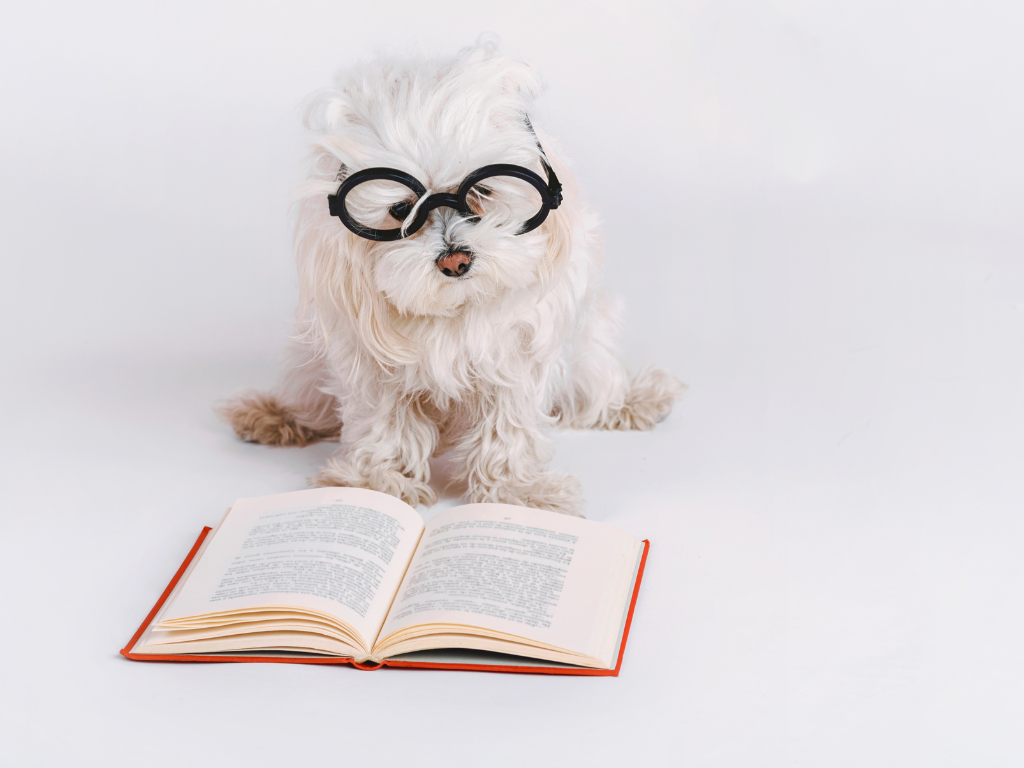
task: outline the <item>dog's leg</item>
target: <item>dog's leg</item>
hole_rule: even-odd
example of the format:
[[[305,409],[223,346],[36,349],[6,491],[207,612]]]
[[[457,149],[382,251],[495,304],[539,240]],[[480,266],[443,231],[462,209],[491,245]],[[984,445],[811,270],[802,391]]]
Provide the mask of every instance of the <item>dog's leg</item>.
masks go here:
[[[316,486],[346,486],[367,488],[397,496],[413,506],[436,503],[436,494],[428,484],[430,473],[429,460],[438,441],[438,430],[431,411],[421,400],[381,388],[373,397],[347,398],[344,404],[345,428],[340,449],[310,481]]]
[[[539,407],[527,394],[528,389],[493,388],[483,392],[468,421],[469,428],[455,447],[453,463],[467,483],[470,501],[514,504],[545,509],[578,516],[581,504],[580,485],[574,477],[548,472],[547,466],[553,452],[551,445],[539,427],[544,418]]]
[[[241,393],[216,407],[219,417],[232,426],[239,437],[247,441],[276,446],[302,446],[322,440],[338,439],[341,427],[337,398],[322,391],[329,383],[329,375],[324,360],[315,354],[309,345],[296,343],[289,351],[281,384],[275,390],[265,393],[252,390]]]
[[[664,371],[654,367],[646,367],[631,379],[618,354],[617,343],[619,320],[618,304],[604,295],[599,297],[587,324],[574,344],[569,379],[554,398],[552,412],[560,426],[577,429],[648,430],[668,415],[674,402],[682,396],[686,386]]]

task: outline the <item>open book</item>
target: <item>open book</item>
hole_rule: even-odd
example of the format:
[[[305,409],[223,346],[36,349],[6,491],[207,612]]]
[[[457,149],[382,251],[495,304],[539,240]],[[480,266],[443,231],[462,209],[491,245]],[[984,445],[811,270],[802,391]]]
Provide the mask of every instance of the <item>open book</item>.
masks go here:
[[[274,661],[351,663],[365,669],[384,665],[565,673],[617,674],[649,544],[608,525],[517,506],[475,503],[443,511],[425,524],[416,510],[392,496],[358,488],[323,488],[237,501],[213,531],[206,528],[172,583],[122,654],[134,660],[197,661]]]

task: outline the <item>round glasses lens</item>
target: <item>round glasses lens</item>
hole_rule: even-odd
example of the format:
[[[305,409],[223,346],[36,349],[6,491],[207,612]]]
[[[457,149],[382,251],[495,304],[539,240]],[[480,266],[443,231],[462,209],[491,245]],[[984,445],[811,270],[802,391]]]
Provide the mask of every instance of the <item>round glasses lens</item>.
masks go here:
[[[496,224],[511,224],[520,226],[527,222],[543,208],[542,196],[532,184],[512,176],[492,176],[482,180],[472,187],[467,196],[467,205],[472,212],[481,217],[482,222],[492,222]]]
[[[345,199],[345,207],[351,219],[364,228],[379,230],[400,228],[418,199],[413,190],[401,183],[388,180],[368,180],[358,184],[349,191]]]

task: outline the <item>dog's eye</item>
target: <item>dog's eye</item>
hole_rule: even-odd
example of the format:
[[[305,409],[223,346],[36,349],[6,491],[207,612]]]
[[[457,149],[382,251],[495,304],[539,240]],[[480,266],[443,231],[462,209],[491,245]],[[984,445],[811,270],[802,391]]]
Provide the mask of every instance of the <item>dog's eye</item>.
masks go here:
[[[413,204],[407,201],[402,201],[391,206],[389,210],[390,215],[395,219],[399,221],[404,221],[409,214],[413,207]]]
[[[471,211],[477,214],[482,214],[484,211],[484,200],[491,197],[492,193],[491,189],[477,185],[472,188],[467,200]]]

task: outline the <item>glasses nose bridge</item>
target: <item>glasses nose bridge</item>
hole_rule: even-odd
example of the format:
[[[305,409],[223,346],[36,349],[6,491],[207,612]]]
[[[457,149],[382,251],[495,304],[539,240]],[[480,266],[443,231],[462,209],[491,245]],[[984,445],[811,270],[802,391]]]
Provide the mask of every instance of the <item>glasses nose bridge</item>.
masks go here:
[[[445,193],[435,193],[431,195],[425,200],[421,206],[422,211],[429,213],[436,209],[445,207],[460,210],[459,200],[456,194],[444,192]]]
[[[457,212],[461,212],[461,208],[458,196],[452,193],[434,193],[424,200],[420,206],[417,216],[416,229],[423,225],[434,211],[441,208],[449,208]]]

